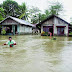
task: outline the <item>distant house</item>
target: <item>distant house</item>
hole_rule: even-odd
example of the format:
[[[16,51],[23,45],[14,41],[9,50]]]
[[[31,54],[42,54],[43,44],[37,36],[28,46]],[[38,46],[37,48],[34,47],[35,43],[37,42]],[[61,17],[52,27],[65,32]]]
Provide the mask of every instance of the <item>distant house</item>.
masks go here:
[[[41,34],[44,30],[44,32],[51,32],[53,36],[57,35],[58,36],[65,36],[63,35],[68,36],[69,34],[69,26],[70,24],[64,20],[59,17],[55,15],[52,15],[50,16],[46,19],[38,24],[37,23],[37,27],[40,26],[41,28]]]
[[[10,33],[17,34],[15,33],[19,34],[23,34],[32,33],[32,28],[35,28],[35,25],[31,24],[28,22],[24,20],[13,17],[9,16],[8,17],[4,19],[4,20],[0,22],[0,26],[1,26],[3,27],[1,28],[6,27],[8,28],[6,32],[7,34]]]

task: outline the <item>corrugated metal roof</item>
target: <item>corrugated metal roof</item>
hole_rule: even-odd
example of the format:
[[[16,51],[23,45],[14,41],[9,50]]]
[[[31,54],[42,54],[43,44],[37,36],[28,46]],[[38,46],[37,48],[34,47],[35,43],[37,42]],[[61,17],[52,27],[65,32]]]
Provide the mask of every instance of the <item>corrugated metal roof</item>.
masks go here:
[[[34,27],[36,26],[24,20],[20,19],[10,16],[9,16],[2,21],[0,22],[2,23],[4,21],[8,18],[10,18],[14,20],[20,24],[22,24]]]

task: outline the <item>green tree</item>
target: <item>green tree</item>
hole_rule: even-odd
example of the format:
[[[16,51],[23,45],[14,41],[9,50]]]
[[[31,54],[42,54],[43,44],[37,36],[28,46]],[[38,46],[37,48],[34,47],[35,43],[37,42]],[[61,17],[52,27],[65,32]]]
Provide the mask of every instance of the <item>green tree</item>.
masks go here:
[[[27,12],[26,14],[27,10],[27,7],[25,2],[23,3],[21,3],[23,4],[19,6],[21,15],[20,14],[19,19],[21,19],[21,18],[26,20],[27,16]]]
[[[0,8],[0,20],[1,22],[4,18],[4,9],[2,8]]]
[[[31,14],[33,15],[31,19],[31,22],[34,23],[39,23],[48,17],[50,14],[49,10],[45,10],[45,13],[43,15],[39,9],[38,10],[34,9],[31,9]],[[34,11],[33,12],[33,10],[34,10]]]
[[[41,10],[37,7],[32,6],[30,10],[29,10],[31,22],[32,23],[34,24],[39,23],[40,19],[40,14]]]
[[[5,11],[6,15],[16,16],[15,15],[16,11],[17,8],[18,10],[18,3],[12,0],[7,0],[3,2],[3,7]]]
[[[30,10],[29,11],[32,15],[34,13],[35,14],[40,12],[41,10],[37,7],[32,6]]]
[[[38,16],[37,15],[33,15],[31,19],[31,23],[34,24],[38,23]]]
[[[45,19],[50,15],[50,12],[47,10],[46,9],[44,14],[40,13],[38,14],[39,18],[38,22],[39,20],[39,23]]]
[[[41,21],[42,21],[47,18],[46,14],[42,14],[41,17]]]
[[[63,11],[63,5],[61,3],[57,2],[55,3],[52,5],[51,5],[49,9],[51,14],[59,15],[60,12]]]
[[[50,11],[46,9],[45,12],[46,17],[48,17],[50,15]]]

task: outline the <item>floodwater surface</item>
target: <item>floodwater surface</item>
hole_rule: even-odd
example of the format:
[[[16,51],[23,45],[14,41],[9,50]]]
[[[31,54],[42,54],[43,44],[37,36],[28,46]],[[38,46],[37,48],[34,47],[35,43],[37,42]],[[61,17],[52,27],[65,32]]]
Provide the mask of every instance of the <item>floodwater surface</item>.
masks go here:
[[[12,48],[11,48],[6,45],[7,46],[2,46],[2,44],[3,44],[8,40],[8,36],[0,36],[0,72],[72,72],[72,38],[70,37],[55,37],[57,38],[56,40],[52,40],[50,37],[37,35],[21,35],[19,36],[12,36],[12,38],[16,41],[17,45]]]

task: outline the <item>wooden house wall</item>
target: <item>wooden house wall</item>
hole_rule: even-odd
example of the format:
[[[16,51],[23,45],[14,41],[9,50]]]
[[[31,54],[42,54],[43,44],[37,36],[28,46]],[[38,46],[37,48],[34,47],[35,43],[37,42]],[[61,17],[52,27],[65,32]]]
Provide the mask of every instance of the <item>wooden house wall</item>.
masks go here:
[[[23,25],[20,25],[20,34],[31,33],[32,33],[32,27]]]
[[[57,27],[55,26],[66,26],[64,29],[64,33],[67,37],[68,35],[68,24],[61,20],[55,17],[54,18],[54,34],[57,35]]]
[[[6,19],[2,24],[3,25],[14,25],[12,24],[16,25],[19,24],[17,22],[9,18],[10,19]]]
[[[42,24],[41,25],[41,34],[43,31],[43,26],[53,26],[54,22],[54,18],[48,20]]]
[[[20,24],[17,22],[9,18],[5,20],[2,24],[2,25],[7,26],[8,25],[12,25],[12,29],[15,35],[15,25],[17,25],[17,30],[18,34],[31,33],[32,33],[32,27],[21,24]]]
[[[43,26],[52,26],[54,27],[53,31],[54,29],[54,35],[57,35],[57,27],[56,26],[66,26],[64,29],[64,33],[67,37],[68,35],[68,24],[62,20],[56,17],[53,18],[48,20],[42,24],[41,25],[41,34],[43,31]],[[53,25],[54,25],[54,26],[53,26]]]

